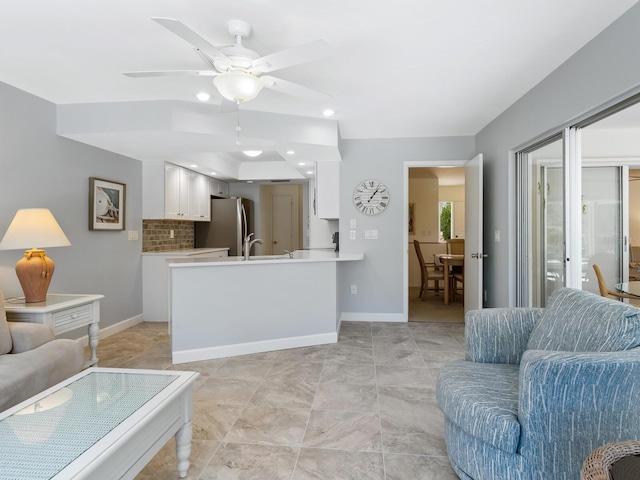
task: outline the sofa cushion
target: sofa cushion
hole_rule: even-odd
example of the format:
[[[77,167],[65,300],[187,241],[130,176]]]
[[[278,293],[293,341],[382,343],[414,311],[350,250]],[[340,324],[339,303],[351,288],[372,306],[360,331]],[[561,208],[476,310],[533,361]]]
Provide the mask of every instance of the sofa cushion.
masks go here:
[[[9,353],[12,348],[12,340],[8,326],[6,318],[6,313],[4,307],[4,298],[3,293],[4,292],[0,291],[0,355]]]
[[[508,453],[516,453],[520,438],[520,425],[518,421],[518,384],[519,366],[510,364],[492,364],[463,361],[455,361],[442,367],[438,376],[437,395],[438,403],[446,418],[468,434]]]
[[[566,288],[555,290],[551,296],[547,307],[533,329],[527,345],[527,350],[546,350],[580,352],[605,352],[626,350],[640,346],[640,309],[632,306],[584,291]]]

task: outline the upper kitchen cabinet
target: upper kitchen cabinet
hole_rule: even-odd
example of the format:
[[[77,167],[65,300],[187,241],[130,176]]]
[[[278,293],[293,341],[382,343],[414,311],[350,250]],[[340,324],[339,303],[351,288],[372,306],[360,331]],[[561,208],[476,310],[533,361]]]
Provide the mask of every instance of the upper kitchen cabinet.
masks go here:
[[[210,183],[211,195],[216,196],[225,197],[229,197],[229,184],[213,178],[210,178]]]
[[[210,203],[211,196],[210,191],[210,178],[204,175],[191,171],[189,174],[189,215],[192,220],[197,221],[210,221],[211,218],[210,213],[211,208]]]
[[[339,219],[340,181],[340,162],[328,161],[316,163],[315,207],[315,211],[318,218],[325,219]]]
[[[157,162],[149,161],[143,163],[143,219],[171,219],[195,221],[210,221],[210,194],[209,177],[167,162]]]

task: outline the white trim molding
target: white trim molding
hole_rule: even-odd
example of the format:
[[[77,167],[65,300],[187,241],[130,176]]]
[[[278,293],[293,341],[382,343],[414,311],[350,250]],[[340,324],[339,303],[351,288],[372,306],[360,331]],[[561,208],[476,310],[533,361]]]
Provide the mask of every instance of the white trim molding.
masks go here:
[[[378,313],[356,312],[342,312],[341,315],[340,322],[344,321],[363,322],[396,322],[398,323],[407,322],[406,316],[402,313]]]

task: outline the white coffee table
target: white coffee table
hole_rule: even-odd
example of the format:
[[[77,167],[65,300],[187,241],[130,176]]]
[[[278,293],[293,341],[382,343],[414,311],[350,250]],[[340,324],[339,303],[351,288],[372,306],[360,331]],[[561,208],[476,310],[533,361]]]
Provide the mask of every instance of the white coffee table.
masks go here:
[[[199,373],[192,372],[99,368],[94,366],[0,414],[0,479],[89,479],[94,480],[133,479],[174,434],[175,435],[179,474],[182,479],[187,474],[191,444],[191,421],[193,410],[193,384]]]

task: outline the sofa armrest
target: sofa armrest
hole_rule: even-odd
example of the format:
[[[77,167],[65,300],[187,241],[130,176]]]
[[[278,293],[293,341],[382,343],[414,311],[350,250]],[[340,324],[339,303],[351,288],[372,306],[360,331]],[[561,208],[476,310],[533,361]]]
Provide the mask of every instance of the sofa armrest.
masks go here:
[[[483,363],[495,363],[518,364],[526,347],[531,332],[536,322],[544,310],[540,308],[490,308],[488,309],[468,311],[465,317],[465,326],[466,360]]]
[[[575,474],[571,478],[578,478],[580,464],[597,445],[640,437],[640,349],[618,352],[600,352],[596,353],[529,350],[524,353],[520,364],[519,381],[518,420],[521,426],[519,453],[524,457],[537,459],[551,472],[566,468],[568,459],[581,459],[575,462]]]
[[[573,352],[534,350],[527,350],[521,360],[519,380],[519,415],[525,419],[533,412],[558,413],[566,414],[589,411],[613,412],[623,410],[636,409],[640,415],[640,347],[635,349],[615,352]]]
[[[8,322],[10,332],[12,338],[13,348],[10,353],[20,353],[34,349],[55,339],[54,331],[49,326],[42,324],[23,322]]]

